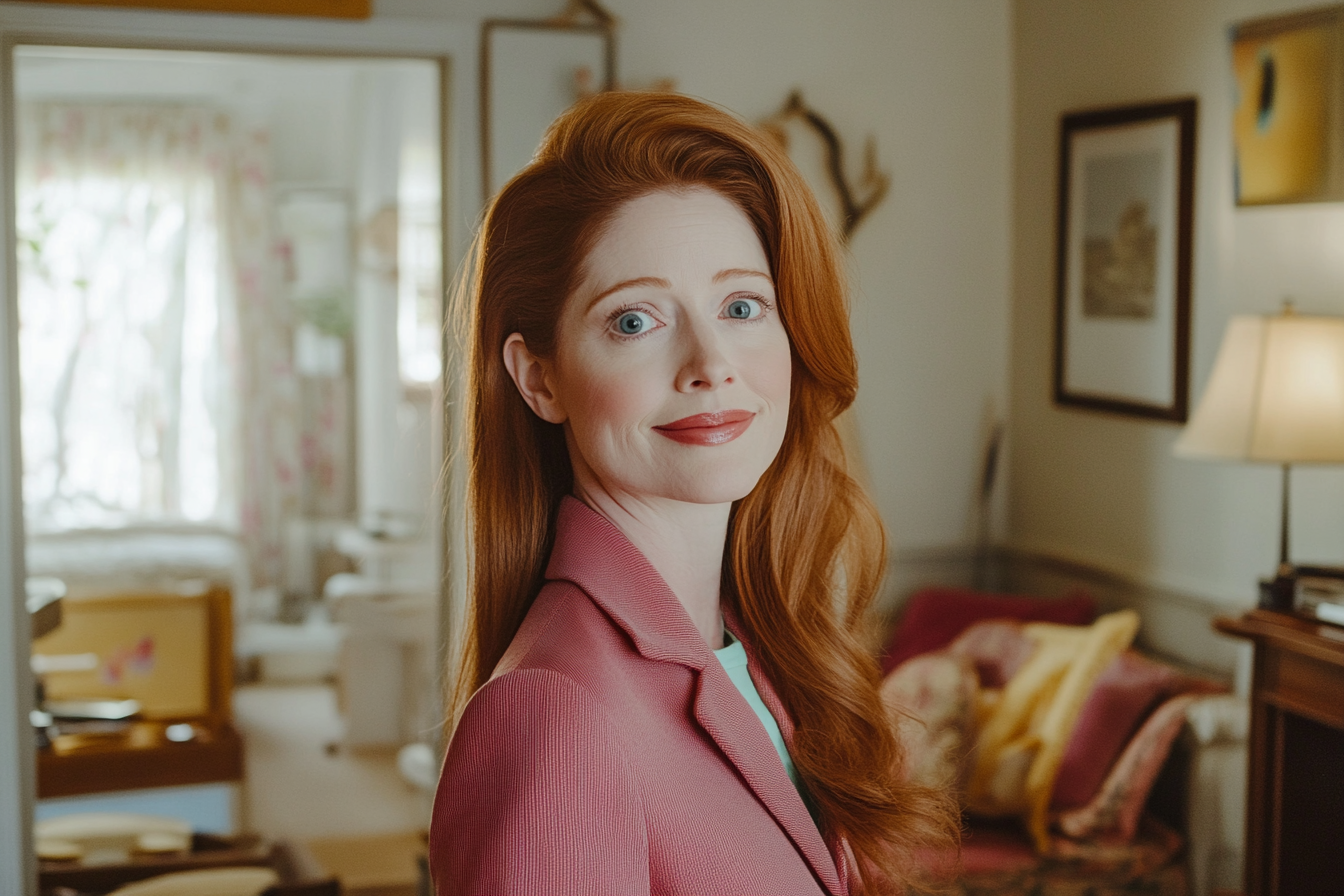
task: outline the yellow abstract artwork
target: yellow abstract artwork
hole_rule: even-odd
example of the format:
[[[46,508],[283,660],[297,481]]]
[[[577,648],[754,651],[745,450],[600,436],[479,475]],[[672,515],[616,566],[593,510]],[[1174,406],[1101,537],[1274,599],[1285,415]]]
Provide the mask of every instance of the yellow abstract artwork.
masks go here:
[[[1323,194],[1329,187],[1330,143],[1329,139],[1330,103],[1329,77],[1333,69],[1332,55],[1334,35],[1333,25],[1317,25],[1265,36],[1235,37],[1232,50],[1236,90],[1234,126],[1237,202],[1242,205],[1326,199]]]

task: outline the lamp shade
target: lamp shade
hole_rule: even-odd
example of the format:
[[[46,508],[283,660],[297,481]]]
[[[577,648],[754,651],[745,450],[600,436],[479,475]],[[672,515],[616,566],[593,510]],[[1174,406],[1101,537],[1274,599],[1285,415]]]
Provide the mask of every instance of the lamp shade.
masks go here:
[[[1289,312],[1274,316],[1236,316],[1229,323],[1207,387],[1188,424],[1173,448],[1181,456],[1297,464],[1344,462],[1344,318],[1302,315]]]

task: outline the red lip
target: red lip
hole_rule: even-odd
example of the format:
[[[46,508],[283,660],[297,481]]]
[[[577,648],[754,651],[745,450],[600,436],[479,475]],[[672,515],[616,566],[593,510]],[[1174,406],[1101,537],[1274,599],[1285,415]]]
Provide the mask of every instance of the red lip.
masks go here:
[[[738,409],[733,409],[692,415],[666,424],[653,427],[661,434],[679,443],[706,446],[723,444],[732,441],[746,431],[755,417],[754,413]]]

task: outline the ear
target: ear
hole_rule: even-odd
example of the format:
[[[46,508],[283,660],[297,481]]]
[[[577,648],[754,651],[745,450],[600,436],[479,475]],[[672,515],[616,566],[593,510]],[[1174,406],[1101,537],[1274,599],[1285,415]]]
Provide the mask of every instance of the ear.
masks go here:
[[[562,423],[568,418],[552,385],[553,379],[550,363],[533,355],[528,349],[521,334],[514,332],[507,337],[502,351],[505,367],[524,400],[541,419],[553,423]]]

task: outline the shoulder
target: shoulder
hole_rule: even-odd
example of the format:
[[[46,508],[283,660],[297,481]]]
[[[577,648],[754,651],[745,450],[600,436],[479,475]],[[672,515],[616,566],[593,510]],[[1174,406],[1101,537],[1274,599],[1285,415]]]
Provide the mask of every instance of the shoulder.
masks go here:
[[[487,764],[495,786],[507,782],[512,774],[529,774],[527,767],[536,756],[545,756],[550,766],[563,762],[565,771],[604,766],[604,774],[628,774],[621,727],[610,720],[624,702],[613,698],[611,683],[622,677],[614,672],[631,657],[620,633],[579,587],[567,582],[548,582],[541,590],[492,677],[470,699],[450,740],[444,771],[460,769],[469,776],[481,772]]]
[[[542,588],[510,645],[496,668],[493,679],[527,669],[547,669],[593,688],[599,688],[604,676],[593,676],[594,669],[630,662],[637,655],[628,638],[583,589],[568,581],[549,581]]]
[[[466,707],[449,744],[449,758],[455,753],[469,755],[480,742],[496,758],[500,751],[542,749],[566,751],[565,744],[581,741],[594,741],[614,745],[617,731],[599,697],[557,669],[533,666],[525,666],[498,673],[474,694]]]
[[[587,690],[554,669],[529,667],[510,670],[493,678],[472,697],[449,744],[436,795],[430,834],[430,865],[439,892],[566,893],[603,881],[614,883],[614,891],[648,892],[648,857],[647,826],[641,796],[619,732],[600,703]]]

